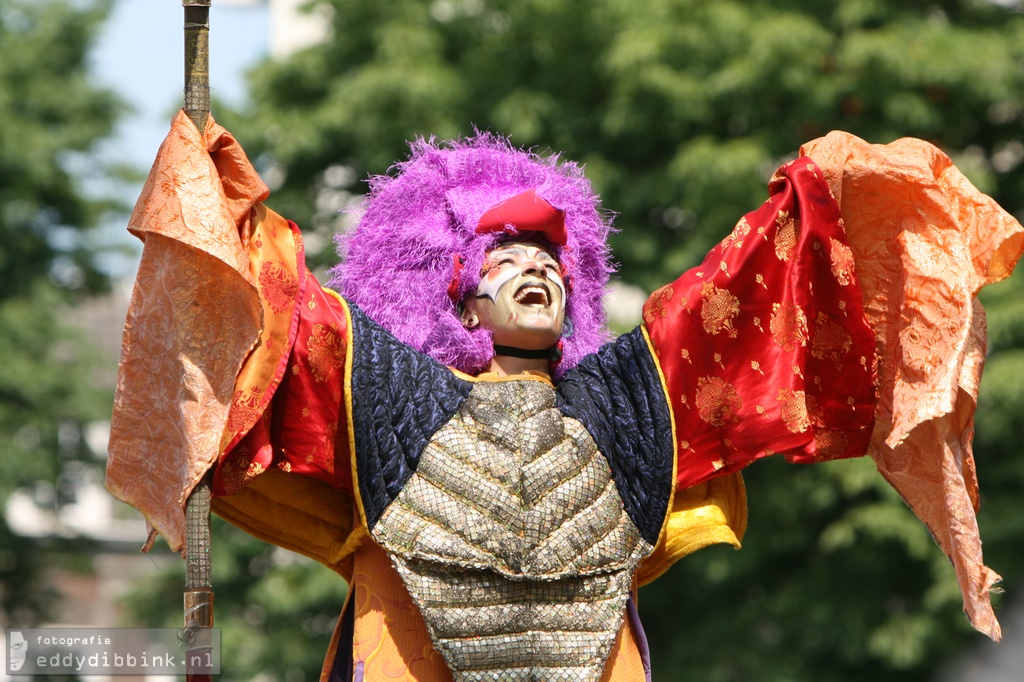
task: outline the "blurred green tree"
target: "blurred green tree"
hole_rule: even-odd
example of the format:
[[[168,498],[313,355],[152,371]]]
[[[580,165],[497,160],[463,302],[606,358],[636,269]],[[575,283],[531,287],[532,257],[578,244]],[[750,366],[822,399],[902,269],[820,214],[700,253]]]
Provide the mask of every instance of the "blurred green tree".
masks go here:
[[[346,591],[345,582],[332,571],[305,558],[254,539],[217,518],[213,518],[211,531],[212,553],[212,581],[215,593],[215,627],[222,629],[222,682],[297,682],[317,680]],[[185,580],[184,561],[175,569],[136,587],[125,602],[131,619],[125,626],[178,628],[182,622],[182,591]]]
[[[80,336],[60,320],[67,306],[107,287],[107,278],[95,262],[98,251],[92,230],[116,204],[84,192],[78,171],[97,142],[110,134],[124,107],[112,92],[97,86],[88,76],[87,54],[111,6],[110,0],[92,2],[0,0],[0,169],[0,353],[4,368],[0,375],[0,530],[0,620],[25,627],[44,619],[53,597],[44,584],[44,567],[58,560],[53,552],[41,550],[38,542],[13,535],[2,513],[11,492],[20,487],[35,489],[37,500],[53,508],[66,501],[79,465],[88,459],[81,437],[81,425],[109,414],[109,392],[98,388],[91,369],[93,359]]]
[[[982,188],[1010,207],[1022,183],[1019,92],[1022,21],[1014,7],[982,1],[910,3],[880,0],[845,0],[818,6],[793,0],[720,1],[676,0],[571,2],[567,0],[397,0],[383,4],[353,0],[317,0],[333,17],[333,39],[284,60],[264,62],[251,76],[253,107],[240,117],[218,112],[278,181],[273,204],[312,233],[337,230],[338,192],[361,192],[355,181],[370,173],[381,173],[407,152],[406,140],[417,135],[450,137],[486,128],[509,136],[516,145],[555,150],[587,165],[588,173],[608,208],[617,212],[615,250],[623,278],[652,289],[701,258],[742,213],[764,200],[766,180],[781,161],[794,157],[800,144],[838,127],[877,143],[908,135],[925,138],[945,148]]]
[[[486,129],[508,135],[517,145],[556,150],[582,162],[621,231],[612,241],[622,278],[650,290],[695,264],[745,211],[763,201],[765,181],[779,163],[795,156],[801,143],[839,127],[877,143],[907,135],[925,138],[945,149],[977,184],[1013,212],[1024,209],[1021,88],[1024,26],[1020,2],[867,0],[809,3],[796,0],[650,0],[641,4],[624,0],[313,0],[332,16],[333,38],[320,45],[252,71],[252,107],[243,113],[217,110],[218,118],[237,134],[275,189],[270,204],[304,226],[313,263],[333,263],[329,237],[346,224],[338,212],[361,191],[356,179],[387,170],[415,135],[449,137]],[[727,681],[838,680],[926,680],[942,661],[976,638],[963,620],[952,570],[923,528],[865,460],[804,468],[769,461],[749,469],[751,525],[743,552],[712,547],[681,563],[639,597],[654,655],[655,679]],[[979,422],[978,449],[984,502],[981,520],[989,562],[1013,582],[1021,578],[1019,493],[1024,466],[1015,456],[1016,416],[1024,409],[1024,311],[1016,280],[990,293],[993,341]]]

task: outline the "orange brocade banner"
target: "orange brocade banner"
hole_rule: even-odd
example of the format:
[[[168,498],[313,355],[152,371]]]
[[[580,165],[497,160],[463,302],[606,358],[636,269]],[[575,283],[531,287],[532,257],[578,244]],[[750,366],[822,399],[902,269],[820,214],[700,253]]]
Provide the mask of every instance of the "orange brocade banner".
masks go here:
[[[887,145],[871,145],[849,134],[836,132],[805,145],[801,150],[819,164],[840,206],[863,291],[865,313],[875,333],[878,361],[876,423],[868,452],[882,473],[924,523],[954,564],[964,599],[964,609],[974,627],[997,641],[1002,635],[990,602],[990,590],[1000,577],[983,563],[977,519],[978,493],[972,449],[973,421],[987,341],[984,310],[976,297],[981,288],[1009,277],[1024,248],[1024,230],[1019,222],[973,186],[942,151],[919,139],[904,138]]]
[[[143,512],[151,529],[148,546],[159,532],[174,550],[183,549],[185,532],[184,505],[192,489],[217,460],[239,369],[257,339],[262,324],[261,305],[248,259],[251,210],[270,193],[233,137],[211,119],[202,136],[183,112],[179,112],[160,150],[129,222],[129,229],[145,243],[126,322],[113,411],[106,484],[112,494]]]

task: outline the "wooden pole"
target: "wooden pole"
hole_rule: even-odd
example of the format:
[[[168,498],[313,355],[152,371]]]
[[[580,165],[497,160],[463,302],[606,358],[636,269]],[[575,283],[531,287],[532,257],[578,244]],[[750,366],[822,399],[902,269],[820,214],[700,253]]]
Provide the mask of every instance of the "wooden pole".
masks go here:
[[[210,518],[211,492],[208,478],[204,477],[193,490],[186,504],[186,535],[185,548],[186,580],[184,596],[184,618],[186,681],[191,682],[212,682],[212,677],[206,664],[212,645],[212,630],[214,622],[211,571],[211,557]],[[210,111],[209,60],[209,12],[212,0],[182,0],[184,11],[184,54],[185,60],[184,110],[201,134],[205,131]]]
[[[210,111],[209,58],[209,12],[212,0],[183,0],[184,14],[185,60],[185,72],[184,107],[187,114],[200,132],[204,132]]]

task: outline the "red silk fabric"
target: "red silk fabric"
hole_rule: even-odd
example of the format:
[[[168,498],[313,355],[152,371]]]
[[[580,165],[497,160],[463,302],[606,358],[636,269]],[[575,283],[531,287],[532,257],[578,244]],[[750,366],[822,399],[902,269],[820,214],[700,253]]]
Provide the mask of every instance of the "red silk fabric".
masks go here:
[[[228,495],[242,489],[254,478],[270,468],[317,478],[347,493],[352,493],[351,453],[348,425],[348,402],[345,386],[347,352],[349,343],[347,318],[342,301],[318,286],[310,273],[304,272],[309,282],[298,307],[299,313],[293,321],[294,343],[283,370],[271,386],[237,386],[228,424],[233,436],[227,452],[216,469],[213,492],[217,495]],[[272,392],[269,406],[264,399],[258,407],[250,407],[251,402]]]
[[[851,252],[846,243],[839,209],[819,169],[806,156],[781,167],[769,184],[770,199],[740,220],[731,234],[709,253],[703,263],[652,294],[644,308],[643,319],[660,364],[674,416],[678,451],[677,486],[682,489],[745,466],[762,457],[780,453],[793,462],[806,463],[864,455],[874,423],[874,337],[865,320]]]

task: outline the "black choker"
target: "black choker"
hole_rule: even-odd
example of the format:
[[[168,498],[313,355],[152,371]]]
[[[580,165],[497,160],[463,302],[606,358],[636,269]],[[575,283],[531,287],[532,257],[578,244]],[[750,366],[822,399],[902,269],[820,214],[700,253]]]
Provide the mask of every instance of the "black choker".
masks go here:
[[[500,355],[526,359],[543,359],[552,361],[558,351],[557,346],[551,348],[535,350],[499,345],[495,344],[494,349],[496,355]]]

